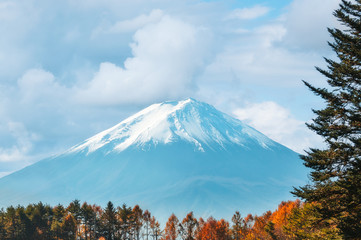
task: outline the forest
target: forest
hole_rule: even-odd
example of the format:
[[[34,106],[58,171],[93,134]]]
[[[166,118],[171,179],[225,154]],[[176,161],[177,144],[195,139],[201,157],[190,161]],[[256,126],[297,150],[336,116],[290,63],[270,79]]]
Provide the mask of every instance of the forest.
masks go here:
[[[65,207],[60,204],[56,206],[51,206],[40,202],[26,206],[9,207],[0,211],[0,239],[23,240],[35,239],[40,240],[71,240],[75,239],[94,240],[137,240],[141,239],[152,240],[222,240],[264,239],[341,239],[338,228],[331,222],[324,223],[314,209],[317,204],[304,203],[299,200],[282,202],[275,211],[268,211],[260,216],[249,214],[243,217],[237,210],[229,221],[210,217],[208,219],[198,218],[191,211],[183,219],[171,214],[163,229],[156,218],[147,210],[143,210],[138,205],[131,207],[124,204],[120,206],[115,206],[109,201],[105,208],[75,200]]]

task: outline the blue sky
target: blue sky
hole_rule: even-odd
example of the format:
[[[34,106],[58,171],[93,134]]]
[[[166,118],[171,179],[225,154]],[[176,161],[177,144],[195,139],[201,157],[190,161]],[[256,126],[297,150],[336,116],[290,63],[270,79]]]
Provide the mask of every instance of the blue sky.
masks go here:
[[[90,136],[114,125],[133,113],[153,103],[190,97],[212,104],[220,110],[240,119],[277,141],[299,152],[309,147],[322,146],[322,140],[303,125],[312,118],[311,108],[321,108],[323,103],[303,86],[301,79],[318,86],[325,86],[325,79],[315,70],[313,66],[325,67],[323,57],[334,57],[327,44],[330,39],[326,27],[339,27],[332,14],[341,0],[237,0],[208,1],[196,0],[106,0],[51,1],[39,0],[0,0],[0,102],[0,176],[18,169],[53,154],[59,153]]]

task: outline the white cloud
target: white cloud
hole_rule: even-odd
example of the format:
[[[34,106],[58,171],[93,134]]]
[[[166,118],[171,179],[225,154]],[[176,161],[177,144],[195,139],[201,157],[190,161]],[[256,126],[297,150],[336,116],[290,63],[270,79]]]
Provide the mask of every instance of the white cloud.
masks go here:
[[[146,103],[159,100],[168,99],[178,99],[176,98],[187,96],[193,92],[195,88],[195,76],[204,65],[207,54],[207,44],[209,40],[209,34],[205,29],[197,27],[166,15],[158,23],[151,23],[138,30],[134,36],[134,41],[131,45],[133,57],[128,58],[124,63],[124,68],[108,62],[102,63],[98,71],[85,89],[78,89],[77,99],[83,102],[99,104]]]
[[[0,131],[7,139],[0,148],[0,162],[11,162],[24,161],[16,167],[21,167],[39,157],[42,153],[33,153],[34,147],[42,138],[41,134],[37,133],[42,126],[37,126],[37,131],[29,130],[26,125],[36,125],[38,124],[47,126],[52,123],[43,120],[45,114],[48,118],[55,112],[59,112],[61,105],[67,106],[67,97],[70,91],[66,88],[61,86],[56,82],[53,74],[42,69],[28,69],[23,76],[18,79],[16,88],[10,87],[0,86],[4,91],[1,97],[0,112],[3,117],[0,121],[1,124]],[[6,166],[2,163],[1,167]],[[19,119],[19,112],[21,113]],[[51,131],[49,128],[47,131]]]
[[[28,153],[27,151],[22,151],[22,149],[17,146],[13,146],[12,148],[3,149],[5,148],[0,148],[0,162],[8,162],[19,161],[23,161],[25,160]]]
[[[269,101],[267,102],[249,104],[245,107],[236,109],[232,112],[237,118],[247,123],[268,136],[272,139],[300,153],[312,146],[318,145],[318,146],[322,145],[322,139],[307,129],[304,122],[296,119],[288,110],[274,102]]]
[[[294,0],[289,6],[287,12],[284,17],[284,24],[287,30],[284,41],[290,48],[296,48],[304,50],[312,50],[316,51],[323,50],[328,47],[326,41],[330,38],[327,29],[329,27],[340,26],[336,19],[332,14],[335,9],[337,9],[341,0],[327,0],[327,4],[325,4],[325,0]]]
[[[233,10],[228,16],[227,19],[232,19],[249,20],[258,18],[267,14],[270,10],[268,7],[263,6],[259,5],[257,5],[251,8],[245,8],[237,9]]]
[[[16,142],[12,147],[8,148],[0,148],[0,162],[7,162],[18,161],[26,159],[26,155],[32,150],[33,145],[33,141],[37,141],[38,137],[37,135],[28,131],[22,123],[18,122],[8,122],[8,130],[16,141]]]
[[[284,37],[287,31],[283,25],[279,24],[274,24],[272,25],[265,25],[255,29],[255,33],[257,37],[257,38],[261,40],[260,42],[262,47],[272,47],[272,45],[276,42],[281,42]]]
[[[115,33],[128,32],[137,30],[146,25],[150,23],[155,23],[160,21],[163,16],[163,11],[159,9],[156,9],[151,11],[149,15],[147,15],[143,14],[134,18],[129,20],[119,21],[109,28],[108,32]]]
[[[53,74],[49,72],[42,69],[29,69],[18,81],[18,88],[20,96],[22,103],[29,105],[33,103],[39,103],[42,101],[46,101],[46,105],[53,101],[58,101],[58,99],[62,99],[62,103],[64,103],[68,94],[69,89],[60,85],[56,82]]]
[[[16,1],[8,1],[0,1],[0,31],[2,35],[0,39],[0,82],[8,81],[14,77],[17,78],[30,63],[31,59],[31,51],[26,48],[27,38],[29,33],[34,27],[38,21],[38,16],[39,10],[33,7],[32,4],[27,1],[22,2]]]
[[[250,121],[251,125],[256,127],[262,132],[279,141],[280,136],[293,132],[303,125],[304,123],[293,118],[288,110],[280,106],[274,102],[269,101],[269,102],[258,103],[254,104],[250,104],[246,107],[235,110],[234,113],[240,120],[245,120]]]
[[[332,53],[327,44],[327,40],[330,40],[326,27],[340,26],[332,15],[333,10],[336,9],[340,0],[329,0],[326,5],[324,0],[294,0],[290,5],[285,8],[286,13],[281,17],[273,19],[272,22],[267,22],[249,27],[245,30],[237,31],[240,27],[239,25],[233,25],[234,32],[228,29],[227,33],[232,32],[233,34],[227,40],[222,42],[223,46],[223,51],[219,53],[213,62],[208,66],[202,78],[203,84],[210,81],[218,82],[217,84],[233,81],[238,81],[241,87],[245,88],[245,85],[259,85],[258,91],[266,86],[277,86],[282,95],[288,95],[287,88],[301,88],[301,80],[306,80],[313,83],[321,84],[322,78],[316,70],[315,72],[314,66],[324,67],[325,63],[322,56],[332,57]],[[266,91],[260,91],[262,95]]]
[[[322,57],[313,53],[297,52],[292,52],[287,49],[272,46],[273,42],[278,40],[278,36],[284,33],[282,26],[275,26],[272,30],[271,25],[254,31],[243,38],[237,41],[238,45],[233,43],[225,48],[225,50],[218,54],[213,62],[207,66],[206,70],[202,78],[205,82],[214,81],[222,83],[229,81],[237,81],[242,85],[250,84],[262,86],[277,86],[281,92],[287,95],[286,91],[280,90],[291,87],[300,87],[302,79],[312,80],[320,78],[318,72],[314,70],[314,66],[318,66],[323,65],[323,61]],[[259,90],[264,88],[258,87]]]

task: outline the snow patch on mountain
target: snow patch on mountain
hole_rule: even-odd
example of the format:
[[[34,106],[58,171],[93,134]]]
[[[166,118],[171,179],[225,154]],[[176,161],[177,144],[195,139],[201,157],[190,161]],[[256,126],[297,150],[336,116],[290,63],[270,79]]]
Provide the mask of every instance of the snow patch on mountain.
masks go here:
[[[181,140],[188,142],[194,145],[195,149],[199,151],[205,151],[204,148],[216,149],[221,148],[225,149],[227,145],[235,145],[243,146],[246,141],[253,140],[263,147],[267,148],[274,145],[274,142],[256,130],[229,116],[217,110],[211,105],[190,98],[185,100],[177,102],[167,102],[154,104],[142,110],[113,127],[106,130],[88,139],[82,143],[71,148],[70,152],[86,151],[90,153],[106,146],[109,152],[116,151],[120,152],[132,146],[145,150],[149,144],[167,144]]]

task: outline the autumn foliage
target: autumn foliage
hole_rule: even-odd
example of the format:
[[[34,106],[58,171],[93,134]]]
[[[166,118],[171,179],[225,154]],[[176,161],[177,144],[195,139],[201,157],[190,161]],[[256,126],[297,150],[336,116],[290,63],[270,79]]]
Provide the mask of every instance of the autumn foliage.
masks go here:
[[[233,216],[230,222],[224,219],[216,219],[210,216],[206,221],[202,218],[197,219],[191,211],[181,220],[173,213],[165,224],[162,230],[161,225],[148,210],[143,211],[138,205],[132,208],[124,204],[120,206],[114,206],[111,201],[104,208],[86,203],[81,204],[77,199],[66,208],[59,204],[54,207],[40,203],[29,205],[25,208],[21,206],[8,208],[0,211],[0,239],[9,240],[23,239],[66,240],[80,239],[89,240],[97,239],[107,240],[128,239],[141,240],[227,240],[258,239],[267,240],[277,239],[281,240],[296,239],[340,239],[339,232],[334,223],[330,222],[326,224],[320,221],[320,217],[315,210],[317,203],[303,203],[298,200],[282,202],[274,212],[268,211],[260,216],[249,214],[243,218],[237,210]]]

